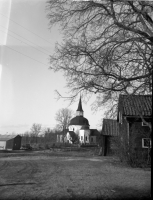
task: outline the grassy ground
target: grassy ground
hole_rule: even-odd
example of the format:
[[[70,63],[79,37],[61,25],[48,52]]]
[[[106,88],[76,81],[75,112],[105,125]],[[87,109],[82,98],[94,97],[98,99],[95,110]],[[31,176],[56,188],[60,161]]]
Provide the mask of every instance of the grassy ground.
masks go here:
[[[34,200],[53,199],[134,199],[150,199],[151,177],[151,173],[150,169],[145,169],[131,168],[121,164],[116,157],[106,157],[96,156],[90,152],[62,152],[57,150],[53,152],[48,151],[36,152],[24,152],[24,151],[12,153],[0,153],[0,200],[8,199],[23,200],[36,199]]]

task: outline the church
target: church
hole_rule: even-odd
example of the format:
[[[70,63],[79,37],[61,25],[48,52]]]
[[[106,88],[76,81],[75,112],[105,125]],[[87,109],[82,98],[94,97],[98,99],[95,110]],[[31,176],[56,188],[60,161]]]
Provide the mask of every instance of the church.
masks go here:
[[[82,108],[82,104],[81,97],[80,98],[77,110],[76,111],[76,116],[70,120],[70,125],[69,123],[68,131],[64,139],[65,142],[72,143],[78,143],[78,142],[82,144],[97,144],[99,135],[100,135],[99,131],[96,129],[90,129],[89,121],[84,116],[84,112]]]

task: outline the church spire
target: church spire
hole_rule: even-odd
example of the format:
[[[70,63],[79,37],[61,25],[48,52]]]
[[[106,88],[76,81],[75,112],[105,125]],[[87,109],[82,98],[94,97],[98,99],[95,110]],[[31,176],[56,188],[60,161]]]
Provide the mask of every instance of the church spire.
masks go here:
[[[77,111],[81,111],[82,112],[83,111],[82,106],[81,95],[80,98]]]
[[[83,116],[83,111],[82,106],[81,95],[80,98],[77,111],[76,110],[77,116]]]

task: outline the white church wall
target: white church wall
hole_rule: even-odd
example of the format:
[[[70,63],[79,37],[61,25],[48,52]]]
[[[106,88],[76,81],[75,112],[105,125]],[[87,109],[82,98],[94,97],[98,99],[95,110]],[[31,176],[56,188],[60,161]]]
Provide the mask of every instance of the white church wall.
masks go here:
[[[72,144],[71,137],[68,131],[66,135],[67,142]]]
[[[74,131],[78,136],[79,134],[79,130],[81,129],[82,125],[70,125],[69,127],[69,131]]]
[[[85,139],[84,141],[84,130],[80,130],[79,134],[80,142],[80,143],[84,143]]]
[[[84,130],[84,133],[85,137],[84,135],[85,139],[85,143],[90,143],[89,137],[90,135],[90,130]]]
[[[80,138],[80,142],[83,143],[90,143],[90,130],[80,130],[79,134]]]

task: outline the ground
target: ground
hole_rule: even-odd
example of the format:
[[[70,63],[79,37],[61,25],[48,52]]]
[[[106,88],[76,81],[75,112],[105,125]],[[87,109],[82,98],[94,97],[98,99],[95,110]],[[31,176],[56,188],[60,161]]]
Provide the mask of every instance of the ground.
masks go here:
[[[34,152],[28,152],[16,153],[0,153],[0,200],[27,200],[32,199],[36,200],[55,199],[134,199],[150,199],[151,183],[151,170],[149,169],[132,168],[128,166],[121,164],[116,157],[105,157],[93,155],[86,152],[60,152],[56,151],[52,152],[48,151]]]

